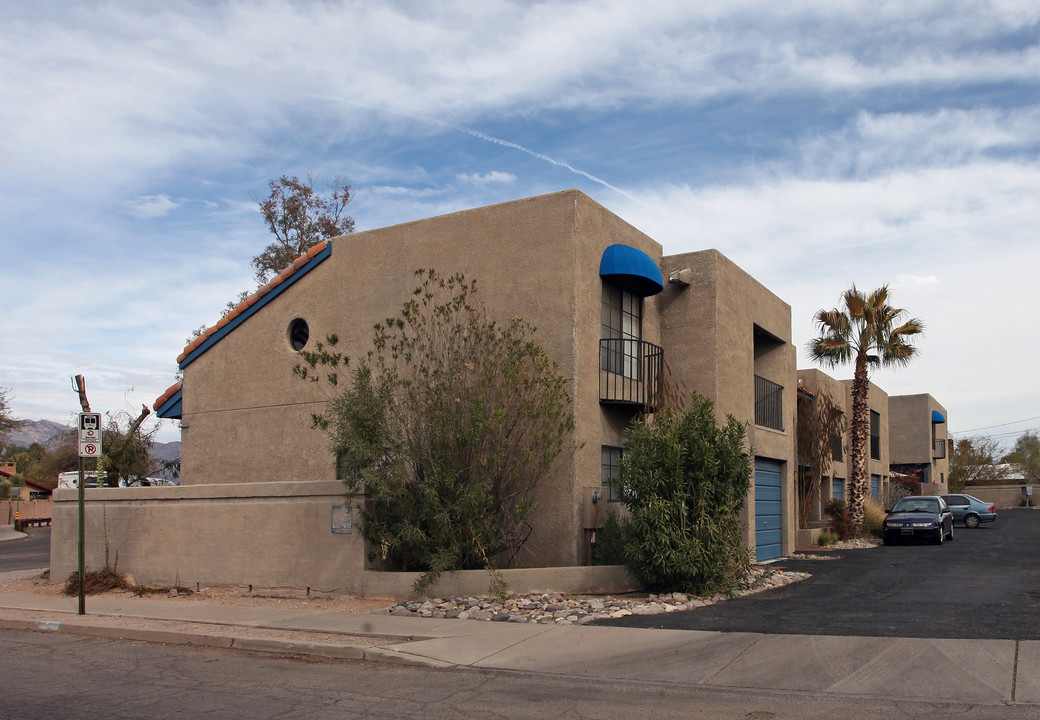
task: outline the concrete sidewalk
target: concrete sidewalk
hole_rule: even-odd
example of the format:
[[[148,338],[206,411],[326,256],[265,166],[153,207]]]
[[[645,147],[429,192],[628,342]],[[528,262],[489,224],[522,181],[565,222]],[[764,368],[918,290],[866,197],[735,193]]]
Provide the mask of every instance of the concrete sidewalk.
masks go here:
[[[617,680],[646,681],[724,688],[747,688],[936,701],[945,700],[995,704],[1040,704],[1040,641],[915,639],[753,634],[425,619],[287,609],[228,607],[189,602],[128,597],[87,597],[87,615],[78,616],[78,599],[0,592],[0,628],[71,633],[118,638],[447,667],[455,666]],[[251,638],[249,630],[281,631],[280,637]],[[312,632],[334,637],[319,642],[307,641]]]
[[[14,530],[13,525],[0,525],[0,542],[19,539],[26,537],[26,533]]]

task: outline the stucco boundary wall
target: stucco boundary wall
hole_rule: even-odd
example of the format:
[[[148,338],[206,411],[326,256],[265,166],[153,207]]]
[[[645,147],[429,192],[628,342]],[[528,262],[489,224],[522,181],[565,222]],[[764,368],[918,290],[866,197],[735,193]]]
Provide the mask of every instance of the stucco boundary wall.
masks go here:
[[[516,569],[504,569],[499,571],[506,584],[506,592],[522,594],[545,593],[613,595],[639,591],[643,588],[633,579],[626,566],[568,566],[559,567]],[[491,578],[486,570],[465,570],[444,574],[424,592],[423,596],[432,598],[465,597],[482,597],[490,594]],[[412,588],[421,573],[403,573],[366,571],[363,575],[364,595],[372,597],[387,597],[402,598],[413,594]]]
[[[983,486],[972,485],[965,488],[964,493],[993,504],[998,508],[1015,508],[1023,506],[1025,497],[1023,489],[1027,485]],[[1029,506],[1040,506],[1040,498],[1034,488],[1034,494],[1029,497]]]
[[[132,575],[136,584],[195,589],[205,586],[233,586],[252,590],[287,589],[314,594],[404,598],[412,595],[412,587],[419,574],[372,571],[365,568],[366,546],[358,528],[356,510],[349,517],[354,527],[345,528],[343,508],[351,505],[339,481],[289,481],[161,487],[86,489],[85,494],[85,553],[87,571],[109,566]],[[510,592],[544,592],[618,594],[639,589],[625,567],[593,566],[501,570]],[[78,492],[74,489],[59,489],[54,493],[50,567],[52,582],[62,582],[78,568]],[[491,579],[486,571],[463,571],[444,575],[426,591],[429,597],[487,595]]]

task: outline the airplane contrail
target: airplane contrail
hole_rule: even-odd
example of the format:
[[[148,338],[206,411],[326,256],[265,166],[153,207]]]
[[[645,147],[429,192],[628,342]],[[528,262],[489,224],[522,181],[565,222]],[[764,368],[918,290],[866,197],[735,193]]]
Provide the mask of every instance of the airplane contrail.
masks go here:
[[[460,131],[482,140],[520,151],[538,159],[543,160],[555,166],[561,167],[586,178],[618,193],[633,201],[650,208],[647,203],[640,199],[600,178],[567,163],[535,151],[513,142],[485,134],[467,127],[459,126],[451,126]]]

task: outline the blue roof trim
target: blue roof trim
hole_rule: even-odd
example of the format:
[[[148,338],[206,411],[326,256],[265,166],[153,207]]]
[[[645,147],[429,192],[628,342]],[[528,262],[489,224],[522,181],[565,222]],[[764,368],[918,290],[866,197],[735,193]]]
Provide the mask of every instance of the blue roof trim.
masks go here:
[[[659,267],[647,254],[635,248],[621,244],[613,244],[606,248],[601,259],[600,276],[607,279],[634,294],[645,297],[660,293],[663,289],[663,277]]]
[[[295,273],[266,294],[255,303],[219,330],[215,332],[204,342],[181,361],[179,366],[182,370],[258,311],[299,280],[319,264],[332,255],[332,243],[328,243],[325,249],[315,254],[315,256]]]
[[[161,418],[166,419],[181,419],[182,415],[182,395],[183,389],[178,389],[165,403],[156,410],[156,415]]]
[[[932,423],[945,423],[946,420],[942,413],[936,410],[932,410]]]

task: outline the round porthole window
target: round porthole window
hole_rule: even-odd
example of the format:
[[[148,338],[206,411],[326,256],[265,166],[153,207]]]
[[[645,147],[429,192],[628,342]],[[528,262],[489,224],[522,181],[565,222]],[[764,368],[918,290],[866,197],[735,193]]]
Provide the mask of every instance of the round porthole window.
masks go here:
[[[301,318],[297,318],[290,323],[288,332],[290,345],[296,351],[300,351],[306,346],[309,339],[309,328],[307,322]]]

